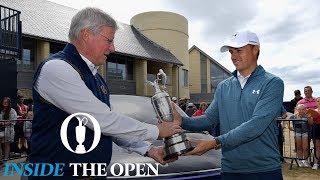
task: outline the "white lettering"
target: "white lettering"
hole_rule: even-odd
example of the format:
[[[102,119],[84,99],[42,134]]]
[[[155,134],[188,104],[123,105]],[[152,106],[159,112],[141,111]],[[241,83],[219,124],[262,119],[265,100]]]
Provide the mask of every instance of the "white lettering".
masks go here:
[[[96,176],[107,176],[106,167],[107,167],[106,163],[97,163],[98,167],[98,175]],[[102,174],[103,173],[105,174]]]
[[[124,170],[123,166],[119,163],[116,163],[112,165],[110,169],[111,174],[114,176],[121,176],[122,175]],[[116,165],[120,166],[119,167],[119,174],[115,174],[115,171],[114,170]]]
[[[136,168],[137,166],[136,171],[136,176],[145,176],[145,174],[144,169],[145,165],[144,163],[136,163]],[[143,174],[139,174],[142,172],[140,171],[144,172]]]
[[[91,167],[92,168],[89,168],[87,167],[88,163],[82,163],[83,165],[83,176],[88,176],[87,173],[87,171],[91,171],[90,176],[96,176],[95,173],[95,164],[97,163],[90,163]]]
[[[73,172],[74,172],[73,176],[78,176],[77,168],[78,164],[80,168],[82,165],[81,163],[71,163],[70,162],[69,167],[74,166],[73,168],[74,168]]]
[[[125,163],[125,175],[123,176],[130,176],[129,172],[132,171],[136,170],[135,169],[135,165],[131,163]]]
[[[150,176],[150,171],[149,170],[151,169],[153,173],[153,175],[154,175],[158,176],[159,168],[159,163],[155,163],[156,167],[155,167],[150,163],[146,163],[146,164],[148,167],[148,172],[147,176]]]

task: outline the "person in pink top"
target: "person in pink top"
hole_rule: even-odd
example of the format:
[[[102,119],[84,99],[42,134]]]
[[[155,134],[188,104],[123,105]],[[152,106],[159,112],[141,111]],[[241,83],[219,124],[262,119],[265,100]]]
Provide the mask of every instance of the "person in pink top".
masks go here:
[[[314,110],[317,111],[319,113],[318,117],[314,119],[314,132],[315,146],[315,150],[316,152],[314,153],[316,157],[315,158],[315,162],[312,168],[312,169],[317,170],[319,166],[320,158],[320,98],[319,96],[316,100],[317,104],[317,108]]]
[[[298,101],[297,105],[300,104],[304,104],[307,109],[311,109],[313,110],[317,108],[316,99],[317,98],[312,97],[312,95],[313,91],[311,86],[306,86],[304,89],[305,98],[304,98],[299,101]]]
[[[191,116],[194,117],[203,115],[206,110],[208,106],[207,103],[203,102],[201,102],[200,105],[199,110],[198,110]]]
[[[23,104],[24,98],[23,96],[19,95],[18,94],[17,101],[17,113],[19,117],[17,118],[20,119],[26,119],[26,115],[28,111],[28,106],[27,106]]]

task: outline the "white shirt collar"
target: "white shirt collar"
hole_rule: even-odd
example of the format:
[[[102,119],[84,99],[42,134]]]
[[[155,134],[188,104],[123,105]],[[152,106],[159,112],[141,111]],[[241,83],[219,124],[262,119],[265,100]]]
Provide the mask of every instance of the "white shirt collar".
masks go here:
[[[249,76],[243,77],[239,72],[238,70],[237,73],[238,80],[240,84],[242,89],[243,89],[243,88],[245,85],[247,81],[251,74],[247,75]]]
[[[80,54],[81,58],[85,61],[91,71],[93,75],[96,75],[97,71],[99,67],[100,66],[95,66],[91,61],[84,56]]]

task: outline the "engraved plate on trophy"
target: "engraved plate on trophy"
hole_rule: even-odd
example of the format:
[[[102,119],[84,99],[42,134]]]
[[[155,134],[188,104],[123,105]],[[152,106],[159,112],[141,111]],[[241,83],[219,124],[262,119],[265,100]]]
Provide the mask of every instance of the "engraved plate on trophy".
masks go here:
[[[166,75],[162,69],[160,69],[156,79],[154,82],[147,81],[154,88],[155,94],[151,99],[151,102],[156,113],[158,118],[162,121],[171,122],[174,120],[173,114],[173,110],[170,96],[169,95],[165,90],[166,90],[165,83],[166,85]],[[164,138],[165,147],[165,151],[166,155],[165,154],[164,160],[168,160],[169,159],[183,154],[193,149],[190,142],[186,139],[186,135],[183,133],[179,134],[175,134],[171,136]],[[163,85],[161,87],[160,89],[159,82]]]

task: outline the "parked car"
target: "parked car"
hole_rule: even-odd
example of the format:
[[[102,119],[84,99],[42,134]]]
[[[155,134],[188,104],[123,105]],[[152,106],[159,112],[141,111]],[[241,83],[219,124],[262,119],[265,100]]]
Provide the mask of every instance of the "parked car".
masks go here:
[[[180,156],[178,160],[172,163],[163,166],[159,166],[159,173],[157,177],[152,176],[147,178],[154,179],[166,179],[177,178],[182,179],[186,178],[191,179],[205,178],[212,179],[220,179],[221,161],[221,150],[211,150],[201,156]],[[153,124],[157,124],[158,120],[155,113],[151,103],[151,98],[147,97],[140,96],[124,95],[111,95],[111,102],[113,110],[121,113],[136,119],[142,122]],[[154,160],[148,157],[144,157],[135,153],[130,153],[115,144],[113,146],[113,154],[111,162],[108,168],[108,178],[125,178],[129,179],[131,178],[138,179],[135,176],[134,178],[135,172],[130,172],[130,176],[122,177],[110,177],[110,166],[115,163],[150,163],[154,164],[156,162]],[[193,132],[187,131],[187,137],[198,138],[203,138],[212,139],[213,137],[209,134],[205,132]],[[155,145],[163,145],[163,140],[157,140],[151,143]],[[177,108],[178,112],[183,116],[187,116],[178,106]],[[114,170],[119,172],[119,169]],[[143,179],[147,179],[144,176]]]

